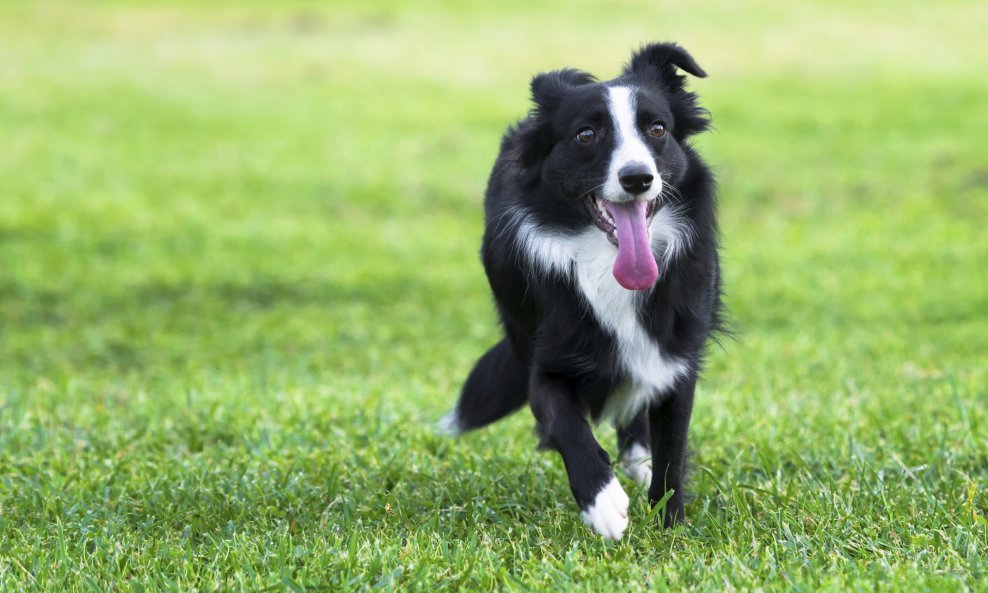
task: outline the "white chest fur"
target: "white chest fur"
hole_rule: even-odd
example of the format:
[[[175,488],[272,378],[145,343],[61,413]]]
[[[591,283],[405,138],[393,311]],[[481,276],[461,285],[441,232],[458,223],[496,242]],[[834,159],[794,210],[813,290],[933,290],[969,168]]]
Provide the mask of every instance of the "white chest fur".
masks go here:
[[[553,272],[573,277],[599,323],[611,333],[616,342],[620,364],[627,376],[627,382],[609,396],[601,419],[613,419],[620,424],[627,424],[658,394],[672,386],[675,381],[689,369],[686,361],[665,355],[638,320],[638,306],[645,293],[626,290],[618,284],[611,272],[615,256],[615,249],[600,231],[592,227],[574,235],[551,232],[539,228],[524,217],[520,222],[518,235],[523,251],[531,264],[542,273]],[[665,207],[656,214],[650,225],[653,249],[665,262],[669,261],[688,239],[688,228],[674,210]]]

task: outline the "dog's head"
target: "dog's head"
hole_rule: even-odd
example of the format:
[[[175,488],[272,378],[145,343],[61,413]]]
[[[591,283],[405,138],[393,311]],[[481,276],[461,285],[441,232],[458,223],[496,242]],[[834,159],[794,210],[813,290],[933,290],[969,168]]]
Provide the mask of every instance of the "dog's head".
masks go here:
[[[530,82],[534,109],[518,131],[513,158],[522,174],[522,182],[531,188],[538,187],[539,203],[528,204],[537,218],[575,228],[594,224],[617,248],[613,275],[627,289],[643,289],[653,285],[659,272],[650,246],[650,222],[655,213],[676,194],[675,186],[686,173],[689,160],[683,144],[689,136],[708,128],[707,112],[698,106],[695,95],[685,90],[685,79],[678,70],[703,78],[706,74],[685,50],[673,43],[650,44],[635,54],[618,79],[599,83],[591,75],[571,68],[537,75]]]

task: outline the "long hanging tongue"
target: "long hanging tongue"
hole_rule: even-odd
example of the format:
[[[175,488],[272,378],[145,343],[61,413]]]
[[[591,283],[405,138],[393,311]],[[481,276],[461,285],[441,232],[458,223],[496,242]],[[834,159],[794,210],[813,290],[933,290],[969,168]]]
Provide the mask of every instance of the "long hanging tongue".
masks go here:
[[[658,276],[658,267],[652,252],[646,222],[647,202],[639,200],[617,203],[604,199],[603,204],[615,222],[618,245],[618,252],[612,271],[615,278],[624,288],[631,290],[644,290],[654,285]]]

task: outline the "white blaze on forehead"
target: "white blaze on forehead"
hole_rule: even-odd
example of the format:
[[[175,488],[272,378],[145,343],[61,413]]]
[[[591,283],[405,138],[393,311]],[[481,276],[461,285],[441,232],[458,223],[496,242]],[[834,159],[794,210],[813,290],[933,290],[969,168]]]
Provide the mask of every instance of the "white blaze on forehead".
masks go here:
[[[637,127],[636,106],[636,99],[632,88],[622,86],[608,87],[607,101],[612,121],[615,143],[603,191],[605,198],[617,201],[622,201],[633,198],[622,188],[619,180],[618,173],[622,167],[634,162],[646,164],[651,170],[654,179],[651,187],[640,199],[650,200],[657,196],[661,190],[662,182],[655,168],[654,159],[650,151],[643,141]]]

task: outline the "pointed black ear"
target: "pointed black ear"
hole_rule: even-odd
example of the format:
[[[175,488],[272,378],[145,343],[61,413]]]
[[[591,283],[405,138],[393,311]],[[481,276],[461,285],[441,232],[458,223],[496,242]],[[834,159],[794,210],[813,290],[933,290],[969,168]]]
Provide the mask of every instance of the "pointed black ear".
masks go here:
[[[676,67],[694,76],[702,78],[708,75],[686,50],[674,43],[654,43],[646,46],[633,55],[632,59],[625,68],[625,74],[639,74],[646,75],[652,72],[658,73],[663,80],[670,82],[669,78],[676,76]]]
[[[594,77],[587,73],[576,69],[564,69],[556,71],[541,73],[533,77],[530,84],[532,100],[540,109],[547,109],[555,105],[562,96],[574,87],[595,82]]]
[[[696,95],[686,90],[686,77],[677,73],[677,68],[698,77],[706,77],[706,72],[699,66],[688,52],[674,43],[658,43],[645,46],[635,54],[624,70],[625,75],[640,77],[645,80],[651,81],[665,89],[674,121],[673,136],[681,139],[710,128],[710,114],[698,104]]]
[[[523,186],[530,187],[537,182],[541,174],[542,163],[552,149],[553,143],[553,135],[550,122],[545,118],[532,115],[520,122],[515,128],[509,130],[502,143],[502,151],[505,155],[505,159],[513,164],[516,168],[519,181]]]
[[[532,78],[530,85],[532,99],[534,106],[528,116],[506,135],[502,147],[507,159],[517,167],[521,184],[528,185],[536,183],[540,176],[542,162],[552,149],[554,139],[550,116],[550,112],[566,94],[578,86],[595,82],[594,77],[587,73],[576,69],[563,69],[539,74]]]

